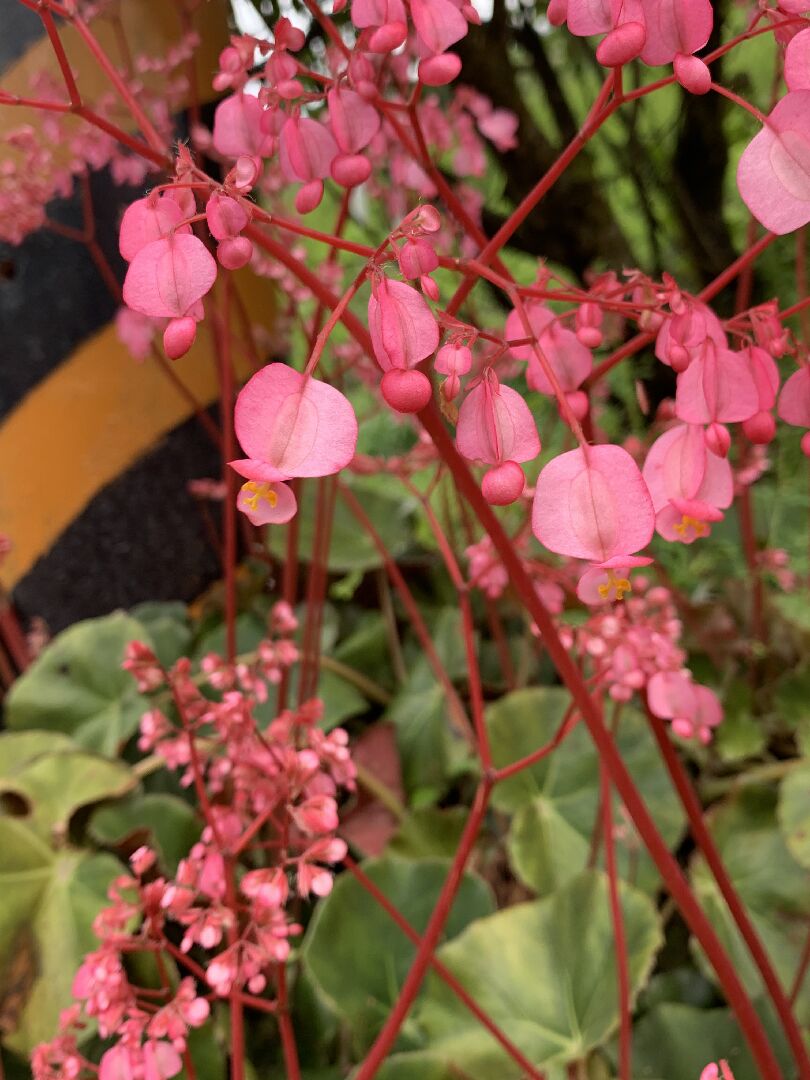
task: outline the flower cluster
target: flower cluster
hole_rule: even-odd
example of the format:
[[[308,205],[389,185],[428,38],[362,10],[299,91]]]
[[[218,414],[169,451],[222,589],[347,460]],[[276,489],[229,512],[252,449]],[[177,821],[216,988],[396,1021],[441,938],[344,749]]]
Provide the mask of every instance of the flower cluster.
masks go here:
[[[282,711],[262,730],[254,709],[268,699],[268,690],[298,658],[291,636],[297,625],[290,606],[280,602],[271,612],[270,634],[253,655],[230,664],[213,653],[203,658],[198,676],[185,658],[166,673],[147,644],[131,642],[123,666],[132,674],[140,691],[155,695],[152,708],[142,717],[139,747],[162,757],[167,768],[180,771],[183,786],[193,786],[205,824],[200,837],[172,874],[166,874],[154,849],[144,845],[130,856],[130,873],[120,875],[109,888],[110,903],[93,923],[101,946],[84,959],[72,985],[76,1005],[64,1014],[59,1038],[37,1049],[32,1060],[35,1080],[62,1080],[93,1072],[103,1080],[132,1080],[144,1076],[165,1080],[180,1072],[190,1030],[206,1023],[215,998],[263,995],[273,987],[275,969],[289,958],[290,939],[302,930],[291,913],[292,904],[330,893],[335,866],[346,854],[346,843],[336,836],[339,796],[354,789],[355,772],[343,729],[321,730],[322,703],[316,699]],[[76,1032],[92,1018],[102,1038],[115,1040],[96,1067],[84,1060],[77,1047]],[[125,959],[132,951],[154,954],[161,986],[144,988],[133,981]],[[264,1006],[273,1009],[272,995],[264,997]]]

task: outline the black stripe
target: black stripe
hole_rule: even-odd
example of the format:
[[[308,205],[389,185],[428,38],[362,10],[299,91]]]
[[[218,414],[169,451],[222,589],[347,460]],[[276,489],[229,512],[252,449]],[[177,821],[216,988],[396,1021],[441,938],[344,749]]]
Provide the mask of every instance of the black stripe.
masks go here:
[[[191,600],[220,575],[218,560],[195,503],[185,488],[189,478],[218,475],[220,456],[194,417],[166,437],[157,447],[101,491],[14,589],[13,599],[23,616],[42,615],[55,633],[78,619],[95,616],[149,599]],[[210,504],[214,521],[219,524],[221,504]]]

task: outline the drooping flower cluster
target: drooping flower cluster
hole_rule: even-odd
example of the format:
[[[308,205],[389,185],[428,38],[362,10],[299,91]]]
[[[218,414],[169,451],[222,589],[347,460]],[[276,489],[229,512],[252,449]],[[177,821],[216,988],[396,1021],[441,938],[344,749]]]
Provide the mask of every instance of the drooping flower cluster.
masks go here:
[[[153,706],[142,718],[139,748],[162,756],[168,768],[180,771],[182,784],[195,790],[204,822],[201,837],[171,875],[165,872],[154,850],[142,846],[130,856],[130,873],[119,876],[109,889],[110,902],[93,924],[101,945],[83,961],[72,986],[77,1004],[64,1015],[60,1037],[36,1050],[33,1059],[34,1080],[53,1080],[96,1072],[101,1080],[167,1079],[181,1072],[189,1031],[207,1022],[212,1000],[233,994],[260,995],[273,988],[275,967],[288,959],[291,938],[301,929],[289,911],[293,902],[326,895],[332,888],[333,868],[346,854],[346,844],[336,836],[339,795],[353,789],[355,772],[344,730],[321,731],[322,702],[313,700],[281,713],[262,731],[253,710],[268,698],[268,690],[298,658],[291,636],[297,624],[289,605],[277,604],[271,615],[271,634],[251,656],[231,665],[212,653],[203,659],[198,677],[186,658],[165,673],[148,645],[132,642],[123,663],[142,692],[155,695]],[[155,954],[164,977],[162,989],[142,988],[131,979],[123,959],[133,949]],[[84,1060],[77,1046],[76,1030],[88,1019],[96,1021],[101,1037],[116,1039],[96,1068]]]

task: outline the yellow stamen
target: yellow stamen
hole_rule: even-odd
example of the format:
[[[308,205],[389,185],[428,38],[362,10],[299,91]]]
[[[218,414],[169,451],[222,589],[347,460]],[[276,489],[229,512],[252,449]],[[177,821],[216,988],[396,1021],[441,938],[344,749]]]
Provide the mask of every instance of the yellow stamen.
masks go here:
[[[607,569],[607,582],[597,587],[599,594],[603,599],[615,598],[616,601],[622,601],[624,597],[625,593],[632,591],[631,585],[628,579],[616,575],[612,569]],[[615,593],[615,597],[610,594]]]
[[[685,538],[690,528],[694,531],[695,537],[701,537],[709,534],[709,528],[706,523],[688,515],[684,514],[680,522],[674,526],[675,530],[683,538]]]
[[[245,495],[244,503],[247,508],[255,513],[258,510],[259,504],[262,500],[266,501],[272,509],[276,507],[278,500],[278,496],[270,484],[257,482],[253,481],[249,481],[243,485],[241,490]]]

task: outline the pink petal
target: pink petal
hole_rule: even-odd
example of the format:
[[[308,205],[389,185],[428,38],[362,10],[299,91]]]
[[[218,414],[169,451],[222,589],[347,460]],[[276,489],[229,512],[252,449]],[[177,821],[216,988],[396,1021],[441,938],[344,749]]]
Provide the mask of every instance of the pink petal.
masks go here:
[[[521,395],[509,387],[499,384],[497,377],[490,369],[480,383],[471,390],[460,407],[456,435],[458,451],[469,460],[495,465],[505,461],[524,462],[532,459],[540,452],[540,443],[532,414]]]
[[[677,53],[692,54],[705,46],[709,39],[713,23],[713,12],[710,0],[643,0],[647,35],[641,58],[644,63],[655,66],[671,63]]]
[[[768,117],[768,123],[754,138],[743,153],[738,167],[737,182],[741,196],[755,218],[766,228],[778,234],[792,232],[810,221],[810,90],[796,90],[788,93],[775,107]]]
[[[587,36],[607,32],[613,27],[610,0],[569,0],[567,7],[567,22],[571,33],[577,36]]]
[[[283,482],[276,482],[271,484],[249,481],[240,488],[237,498],[237,506],[255,526],[262,526],[268,524],[282,524],[291,520],[297,511],[297,501],[291,488]]]
[[[336,87],[328,92],[329,117],[332,131],[338,146],[344,154],[357,154],[370,143],[380,128],[380,117],[377,110],[354,91]]]
[[[540,334],[537,345],[549,363],[563,391],[568,392],[575,391],[591,372],[593,364],[591,351],[582,344],[574,332],[563,327],[556,321]],[[535,350],[530,348],[527,376],[528,385],[539,392],[553,396],[554,390]]]
[[[141,249],[130,264],[123,286],[123,297],[127,306],[144,314],[156,317],[180,317],[194,313],[191,309],[211,288],[217,276],[217,264],[202,242],[195,235],[176,233],[172,236],[151,242]]]
[[[681,670],[676,672],[656,672],[650,679],[647,686],[647,694],[650,711],[659,719],[671,719],[675,717],[692,718],[696,713],[698,706],[693,683]]]
[[[793,91],[810,89],[810,28],[801,31],[792,38],[787,46],[784,62],[784,76],[789,90]]]
[[[738,355],[744,357],[748,365],[758,393],[759,410],[770,410],[775,404],[780,384],[780,377],[778,368],[774,359],[766,350],[757,346],[752,346],[742,350]]]
[[[649,493],[636,464],[625,450],[612,444],[588,447],[587,454],[580,448],[561,455],[549,462],[541,472],[536,485],[532,519],[532,528],[537,539],[551,551],[600,564],[617,556],[633,553],[648,544],[654,529],[654,512]]]
[[[402,0],[353,0],[351,11],[351,20],[358,29],[381,26],[390,23],[407,23],[407,17]]]
[[[352,406],[340,391],[319,380],[302,374],[285,364],[272,363],[255,374],[239,394],[235,409],[235,430],[239,442],[251,458],[265,462],[287,477],[325,476],[337,472],[350,462],[354,454],[357,438],[357,424]]]
[[[240,93],[228,97],[217,105],[214,118],[213,140],[216,150],[225,157],[236,159],[240,156],[261,157],[272,152],[273,144],[273,137],[262,130],[262,117],[264,109],[256,96]]]
[[[778,414],[781,419],[790,424],[802,427],[810,427],[810,367],[805,365],[791,375],[783,386],[779,399]]]
[[[467,34],[468,24],[458,7],[449,0],[410,0],[411,14],[416,31],[423,43],[431,53],[441,53]]]
[[[375,356],[384,372],[396,367],[412,367],[436,351],[439,339],[439,329],[433,314],[424,299],[418,291],[405,283],[383,277],[379,282],[373,282],[368,308],[369,329]]]
[[[524,304],[524,310],[531,329],[531,335],[526,330],[520,312],[515,308],[507,318],[505,326],[505,339],[510,340],[517,340],[532,336],[539,339],[541,334],[555,319],[554,313],[549,310],[543,303],[530,301]],[[515,346],[510,349],[511,355],[516,359],[523,361],[529,361],[533,354],[531,345]]]
[[[329,129],[317,121],[304,117],[290,117],[281,129],[279,148],[279,159],[283,170],[288,179],[309,182],[313,180],[321,180],[329,175],[332,161],[338,154],[338,147]]]
[[[691,424],[723,423],[745,420],[759,410],[757,389],[745,359],[730,350],[716,347],[713,342],[708,341],[701,357],[692,361],[687,370],[677,376],[676,412],[679,419]]]
[[[168,236],[183,218],[183,212],[175,199],[165,198],[155,199],[147,197],[138,200],[127,207],[121,222],[119,237],[119,249],[122,256],[127,262],[131,262],[139,251],[150,242]],[[192,228],[188,225],[184,225],[178,231],[190,234]]]

